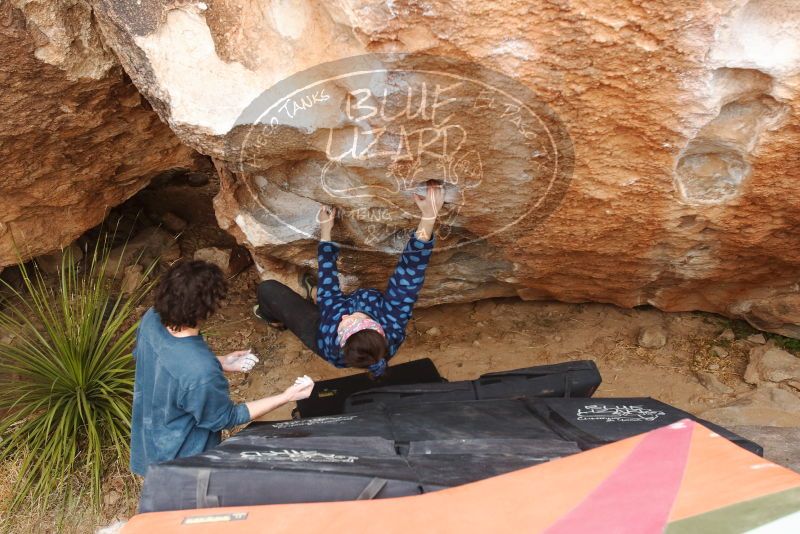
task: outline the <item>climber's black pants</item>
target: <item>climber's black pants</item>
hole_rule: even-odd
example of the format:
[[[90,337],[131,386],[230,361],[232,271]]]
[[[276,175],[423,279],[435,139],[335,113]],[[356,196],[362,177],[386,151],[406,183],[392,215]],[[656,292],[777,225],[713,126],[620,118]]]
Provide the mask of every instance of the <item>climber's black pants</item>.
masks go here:
[[[259,284],[257,289],[258,313],[263,319],[269,322],[277,322],[281,323],[294,334],[310,349],[321,356],[320,350],[317,346],[317,335],[320,318],[318,308],[314,303],[307,300],[285,285],[275,280],[268,280]]]

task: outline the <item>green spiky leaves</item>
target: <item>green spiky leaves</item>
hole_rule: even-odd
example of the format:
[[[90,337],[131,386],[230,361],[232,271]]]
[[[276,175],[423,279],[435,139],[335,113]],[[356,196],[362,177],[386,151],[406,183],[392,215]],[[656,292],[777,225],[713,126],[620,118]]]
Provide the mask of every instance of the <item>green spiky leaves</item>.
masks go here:
[[[11,509],[28,500],[45,505],[50,494],[80,485],[91,491],[94,504],[100,503],[101,483],[109,462],[128,462],[134,371],[131,353],[137,325],[133,317],[135,307],[152,285],[143,283],[131,294],[124,296],[114,293],[106,275],[107,249],[98,245],[92,254],[81,263],[76,263],[69,252],[65,253],[57,282],[48,281],[38,270],[21,266],[24,288],[19,291],[7,285],[12,297],[0,305],[0,330],[7,341],[0,341],[0,462],[17,461],[21,466]]]

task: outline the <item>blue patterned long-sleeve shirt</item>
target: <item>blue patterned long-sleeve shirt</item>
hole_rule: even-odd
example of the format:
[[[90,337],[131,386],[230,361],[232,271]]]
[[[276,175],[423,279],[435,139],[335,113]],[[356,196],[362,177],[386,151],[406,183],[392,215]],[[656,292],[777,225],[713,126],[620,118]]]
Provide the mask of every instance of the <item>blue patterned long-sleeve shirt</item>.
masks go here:
[[[374,289],[359,289],[350,294],[343,294],[339,285],[337,263],[339,248],[334,242],[322,241],[318,247],[318,279],[317,300],[320,316],[317,344],[320,354],[327,360],[337,367],[345,367],[342,351],[338,343],[338,326],[342,316],[359,312],[367,314],[380,324],[386,335],[388,346],[388,359],[395,354],[404,340],[406,327],[412,315],[412,310],[424,282],[425,273],[434,245],[434,240],[424,241],[412,236],[403,251],[385,292]]]

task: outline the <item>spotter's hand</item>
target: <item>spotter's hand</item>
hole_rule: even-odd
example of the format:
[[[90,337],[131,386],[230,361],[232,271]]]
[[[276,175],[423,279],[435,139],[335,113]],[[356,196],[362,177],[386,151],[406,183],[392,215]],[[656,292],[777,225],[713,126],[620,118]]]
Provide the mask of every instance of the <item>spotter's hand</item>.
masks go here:
[[[243,372],[245,373],[251,371],[255,365],[260,359],[248,349],[233,352],[220,358],[223,370],[227,372]]]
[[[305,375],[297,378],[294,384],[285,390],[284,395],[286,395],[287,401],[295,401],[305,399],[311,395],[314,385],[314,381],[308,376]]]

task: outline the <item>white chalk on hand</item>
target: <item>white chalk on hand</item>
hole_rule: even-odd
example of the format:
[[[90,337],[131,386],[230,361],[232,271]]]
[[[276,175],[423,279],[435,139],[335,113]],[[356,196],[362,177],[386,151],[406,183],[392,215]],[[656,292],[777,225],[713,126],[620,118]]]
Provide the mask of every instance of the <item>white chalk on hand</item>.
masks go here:
[[[305,386],[306,385],[313,384],[313,380],[309,377],[306,375],[304,375],[301,377],[296,378],[295,385],[299,386],[301,385]]]
[[[259,362],[259,358],[252,352],[252,349],[248,349],[246,353],[242,355],[240,359],[241,367],[241,372],[248,372],[254,368],[255,364]]]

